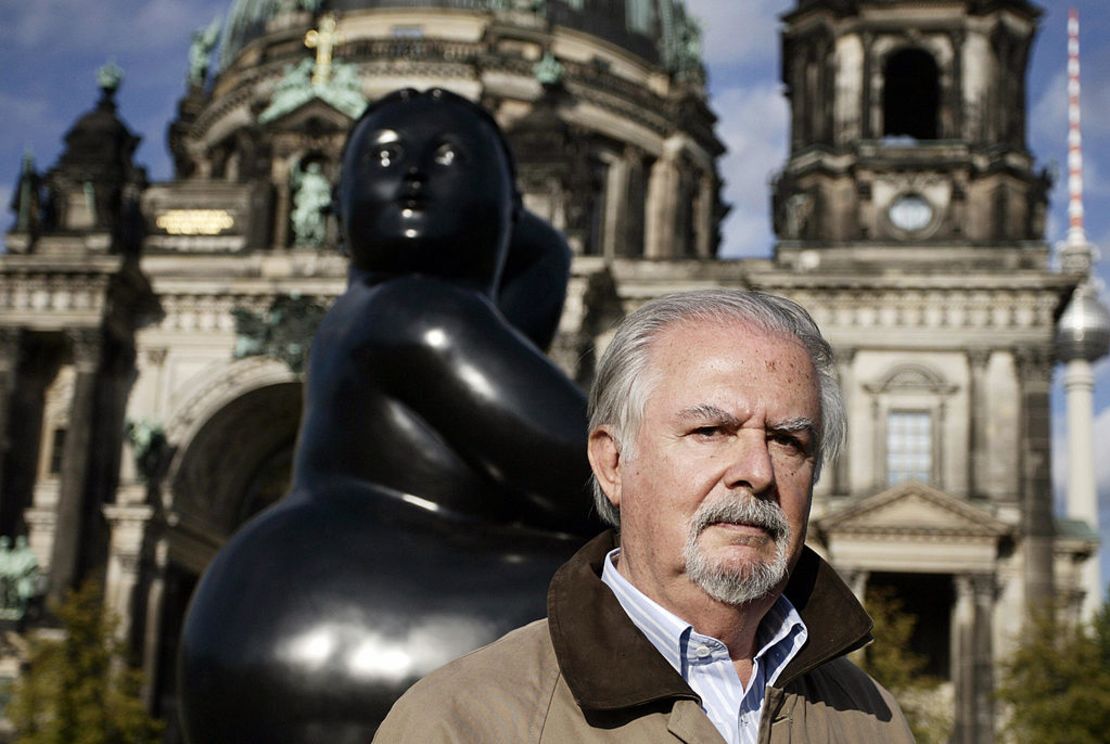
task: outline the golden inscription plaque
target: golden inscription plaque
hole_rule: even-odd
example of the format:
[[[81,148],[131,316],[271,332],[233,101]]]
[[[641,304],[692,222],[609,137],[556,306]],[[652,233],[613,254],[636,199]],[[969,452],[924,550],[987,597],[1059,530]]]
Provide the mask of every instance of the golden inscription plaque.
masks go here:
[[[172,209],[164,212],[156,218],[155,223],[158,228],[171,235],[216,235],[234,226],[234,218],[229,211],[222,209]]]

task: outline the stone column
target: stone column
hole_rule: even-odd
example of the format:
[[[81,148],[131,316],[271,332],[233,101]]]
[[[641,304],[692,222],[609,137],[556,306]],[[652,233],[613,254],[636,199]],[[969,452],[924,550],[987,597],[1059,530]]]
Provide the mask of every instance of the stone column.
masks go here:
[[[1023,347],[1015,350],[1020,392],[1020,439],[1019,464],[1021,477],[1020,490],[1023,518],[1026,601],[1029,607],[1042,607],[1054,597],[1053,564],[1054,524],[1050,468],[1050,384],[1052,371],[1051,356],[1048,350],[1036,347]]]
[[[288,241],[291,203],[290,184],[290,171],[289,164],[281,158],[275,158],[272,167],[272,180],[276,196],[276,202],[274,211],[273,240],[273,245],[280,249],[286,248]]]
[[[865,598],[866,590],[869,578],[869,571],[858,569],[854,569],[849,571],[844,572],[843,577],[856,598],[861,604],[865,604]]]
[[[842,572],[841,575],[860,604],[866,606],[865,602],[866,590],[869,578],[869,572],[861,569],[853,569]],[[849,658],[858,666],[862,666],[864,661],[866,651],[866,647],[855,650],[849,654]]]
[[[971,579],[974,602],[974,619],[972,645],[973,706],[974,710],[973,732],[975,744],[992,744],[994,737],[993,613],[997,594],[996,577],[992,574],[976,574]]]
[[[606,183],[605,210],[601,253],[607,261],[619,255],[624,255],[628,251],[618,250],[618,244],[623,238],[626,232],[624,224],[625,220],[628,184],[629,166],[625,158],[613,157],[607,161],[608,165]]]
[[[675,161],[677,157],[673,143],[669,141],[664,145],[664,151],[652,166],[648,187],[646,211],[645,258],[652,259],[660,259],[673,257],[677,193],[679,184],[679,175]]]
[[[135,589],[139,581],[139,568],[146,527],[153,514],[153,508],[145,503],[135,503],[145,497],[146,489],[144,485],[131,489],[131,497],[123,503],[104,505],[103,511],[111,532],[105,586],[105,607],[120,620],[115,634],[121,642],[130,643],[133,616],[132,605]],[[117,495],[124,497],[128,495],[122,488]]]
[[[862,34],[863,52],[860,123],[861,139],[869,139],[874,138],[872,116],[872,83],[873,51],[874,35],[866,32]]]
[[[5,491],[5,466],[11,446],[9,423],[11,404],[10,398],[15,386],[20,358],[20,330],[15,328],[0,328],[0,527],[6,530],[18,522],[18,512],[20,507],[19,503],[10,503],[15,499],[15,495]]]
[[[1099,529],[1098,497],[1094,475],[1093,402],[1094,378],[1090,362],[1082,358],[1067,361],[1064,380],[1067,415],[1067,464],[1068,480],[1066,504],[1068,518],[1085,521],[1097,533]],[[1087,560],[1080,569],[1080,585],[1084,593],[1081,612],[1082,619],[1090,620],[1099,609],[1102,586],[1097,554]]]
[[[695,251],[698,258],[711,258],[713,250],[714,230],[714,222],[713,218],[716,200],[716,191],[715,180],[711,173],[703,171],[699,183],[699,192],[697,200],[697,212],[694,216],[696,241]]]
[[[48,596],[51,600],[60,601],[68,588],[72,588],[78,579],[84,531],[85,494],[93,443],[92,434],[97,374],[101,352],[101,334],[98,328],[72,330],[67,334],[71,345],[76,375],[68,427],[65,438],[52,551]]]
[[[967,493],[969,498],[987,497],[986,485],[989,481],[989,443],[987,439],[987,422],[989,415],[989,407],[987,369],[990,357],[990,351],[985,349],[971,349],[968,351],[970,390],[968,412],[969,448],[967,482]]]
[[[164,535],[155,544],[153,554],[153,574],[147,589],[144,624],[143,653],[143,688],[140,695],[148,711],[153,709],[159,676],[161,660],[161,638],[165,597],[166,572],[168,565],[169,544]]]
[[[974,139],[970,132],[965,131],[964,124],[964,109],[963,92],[964,88],[963,73],[963,57],[966,34],[964,30],[960,29],[950,32],[949,36],[953,54],[952,69],[949,95],[950,117],[950,130],[938,132],[939,137],[947,139]]]
[[[952,741],[956,744],[976,744],[974,738],[976,715],[974,636],[975,626],[975,600],[972,580],[969,575],[956,575],[954,579],[956,600],[952,613],[950,650],[951,654],[951,675],[954,687],[955,717]]]
[[[836,347],[834,351],[837,369],[837,373],[842,395],[845,414],[845,425],[849,416],[852,396],[853,378],[852,372],[856,348],[852,347]],[[833,496],[849,496],[852,492],[850,461],[850,448],[846,439],[838,457],[832,468],[832,475],[833,479],[831,491]]]

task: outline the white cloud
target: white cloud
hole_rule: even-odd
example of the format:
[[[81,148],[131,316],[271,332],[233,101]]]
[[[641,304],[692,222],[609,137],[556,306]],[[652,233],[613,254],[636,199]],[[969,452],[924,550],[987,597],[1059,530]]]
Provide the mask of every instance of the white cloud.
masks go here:
[[[718,134],[727,146],[728,152],[718,165],[725,183],[724,199],[733,206],[723,228],[722,256],[752,255],[765,256],[769,254],[771,239],[769,185],[772,174],[783,165],[786,156],[787,104],[778,86],[765,83],[755,85],[729,88],[720,92],[714,99],[713,107],[719,116]]]

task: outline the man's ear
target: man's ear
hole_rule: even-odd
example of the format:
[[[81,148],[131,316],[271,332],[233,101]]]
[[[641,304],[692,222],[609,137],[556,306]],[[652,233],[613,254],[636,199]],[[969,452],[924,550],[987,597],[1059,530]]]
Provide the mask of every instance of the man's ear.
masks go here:
[[[588,458],[596,480],[612,505],[619,510],[621,499],[621,457],[619,445],[610,427],[602,426],[595,429],[590,433],[588,443]]]

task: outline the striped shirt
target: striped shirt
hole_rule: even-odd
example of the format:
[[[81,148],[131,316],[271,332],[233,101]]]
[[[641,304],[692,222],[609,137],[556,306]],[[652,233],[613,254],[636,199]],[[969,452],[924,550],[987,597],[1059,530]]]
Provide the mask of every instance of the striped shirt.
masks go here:
[[[765,689],[776,680],[781,672],[802,647],[808,636],[806,627],[797,611],[785,596],[781,596],[766,614],[757,630],[752,673],[746,688],[742,684],[725,645],[717,639],[696,632],[692,625],[665,609],[642,593],[617,571],[613,559],[619,555],[619,548],[607,554],[601,579],[612,591],[631,620],[701,698],[703,710],[728,744],[756,744]]]

